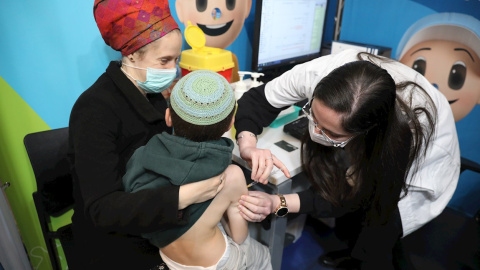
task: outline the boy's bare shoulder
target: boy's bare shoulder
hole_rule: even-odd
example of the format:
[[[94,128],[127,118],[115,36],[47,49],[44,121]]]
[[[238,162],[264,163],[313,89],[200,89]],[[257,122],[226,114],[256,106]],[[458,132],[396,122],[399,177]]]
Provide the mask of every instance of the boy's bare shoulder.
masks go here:
[[[230,192],[234,192],[235,191],[240,194],[242,194],[246,192],[247,191],[246,184],[245,176],[242,169],[238,166],[233,164],[228,166],[228,167],[225,171],[225,178],[226,182],[224,188]]]

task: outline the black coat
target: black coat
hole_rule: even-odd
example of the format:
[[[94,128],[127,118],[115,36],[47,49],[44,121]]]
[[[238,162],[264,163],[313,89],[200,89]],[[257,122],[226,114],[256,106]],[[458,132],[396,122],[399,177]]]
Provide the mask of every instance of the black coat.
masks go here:
[[[78,98],[71,112],[69,128],[69,159],[71,163],[74,180],[75,210],[72,220],[75,240],[75,245],[78,249],[79,260],[69,268],[74,269],[82,263],[89,263],[77,269],[148,269],[161,262],[158,250],[138,235],[146,233],[185,224],[189,214],[178,211],[179,186],[171,186],[146,190],[136,193],[125,193],[121,178],[125,172],[126,163],[137,148],[146,144],[153,135],[166,131],[170,133],[171,129],[166,126],[164,115],[168,104],[161,94],[143,96],[137,88],[121,71],[119,62],[111,62],[105,73],[101,75],[97,81]]]

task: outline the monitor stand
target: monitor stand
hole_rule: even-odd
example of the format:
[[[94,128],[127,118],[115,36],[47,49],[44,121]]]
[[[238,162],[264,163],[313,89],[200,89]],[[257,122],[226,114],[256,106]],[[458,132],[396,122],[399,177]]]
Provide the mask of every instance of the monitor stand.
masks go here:
[[[296,65],[286,65],[284,66],[278,67],[266,70],[267,71],[262,71],[260,72],[264,74],[264,76],[261,76],[259,79],[261,82],[266,83],[278,77],[287,71],[293,68]]]

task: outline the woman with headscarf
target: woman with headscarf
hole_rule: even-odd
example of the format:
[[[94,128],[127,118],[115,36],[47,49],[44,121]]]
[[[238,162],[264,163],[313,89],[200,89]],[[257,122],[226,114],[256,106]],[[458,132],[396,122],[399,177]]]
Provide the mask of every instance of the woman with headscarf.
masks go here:
[[[220,175],[207,180],[180,186],[171,186],[145,190],[135,193],[125,193],[122,181],[126,163],[137,148],[143,145],[155,134],[173,131],[166,124],[164,118],[167,105],[165,90],[169,88],[176,77],[176,65],[181,52],[182,36],[177,24],[171,15],[167,0],[122,1],[118,0],[96,0],[94,4],[94,17],[105,43],[122,54],[122,61],[112,61],[97,81],[78,98],[71,112],[69,127],[69,154],[74,180],[75,211],[72,219],[75,247],[77,251],[74,261],[69,262],[69,269],[153,269],[162,263],[157,249],[139,234],[166,229],[187,223],[190,213],[184,209],[191,204],[205,201],[212,198],[224,187]]]

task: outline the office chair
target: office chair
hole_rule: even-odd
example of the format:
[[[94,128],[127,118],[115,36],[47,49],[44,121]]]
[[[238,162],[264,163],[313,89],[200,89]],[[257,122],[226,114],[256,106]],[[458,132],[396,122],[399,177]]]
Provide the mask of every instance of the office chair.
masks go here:
[[[480,227],[479,216],[480,210],[473,218],[460,211],[447,207],[440,215],[416,231],[407,236],[401,240],[405,252],[415,269],[444,270],[453,270],[480,269]],[[462,157],[461,160],[461,173],[468,170],[480,173],[480,164]]]
[[[461,173],[466,170],[469,170],[478,173],[480,173],[480,164],[466,158],[461,157]],[[474,217],[476,221],[476,222],[480,224],[480,208],[476,213]]]
[[[59,239],[64,251],[67,261],[73,245],[71,224],[62,227],[55,231],[52,229],[51,218],[60,216],[73,208],[72,179],[67,158],[68,138],[68,127],[28,134],[24,137],[24,144],[36,179],[37,187],[37,191],[33,192],[33,198],[48,252],[53,269],[61,269],[58,253],[55,240]]]

